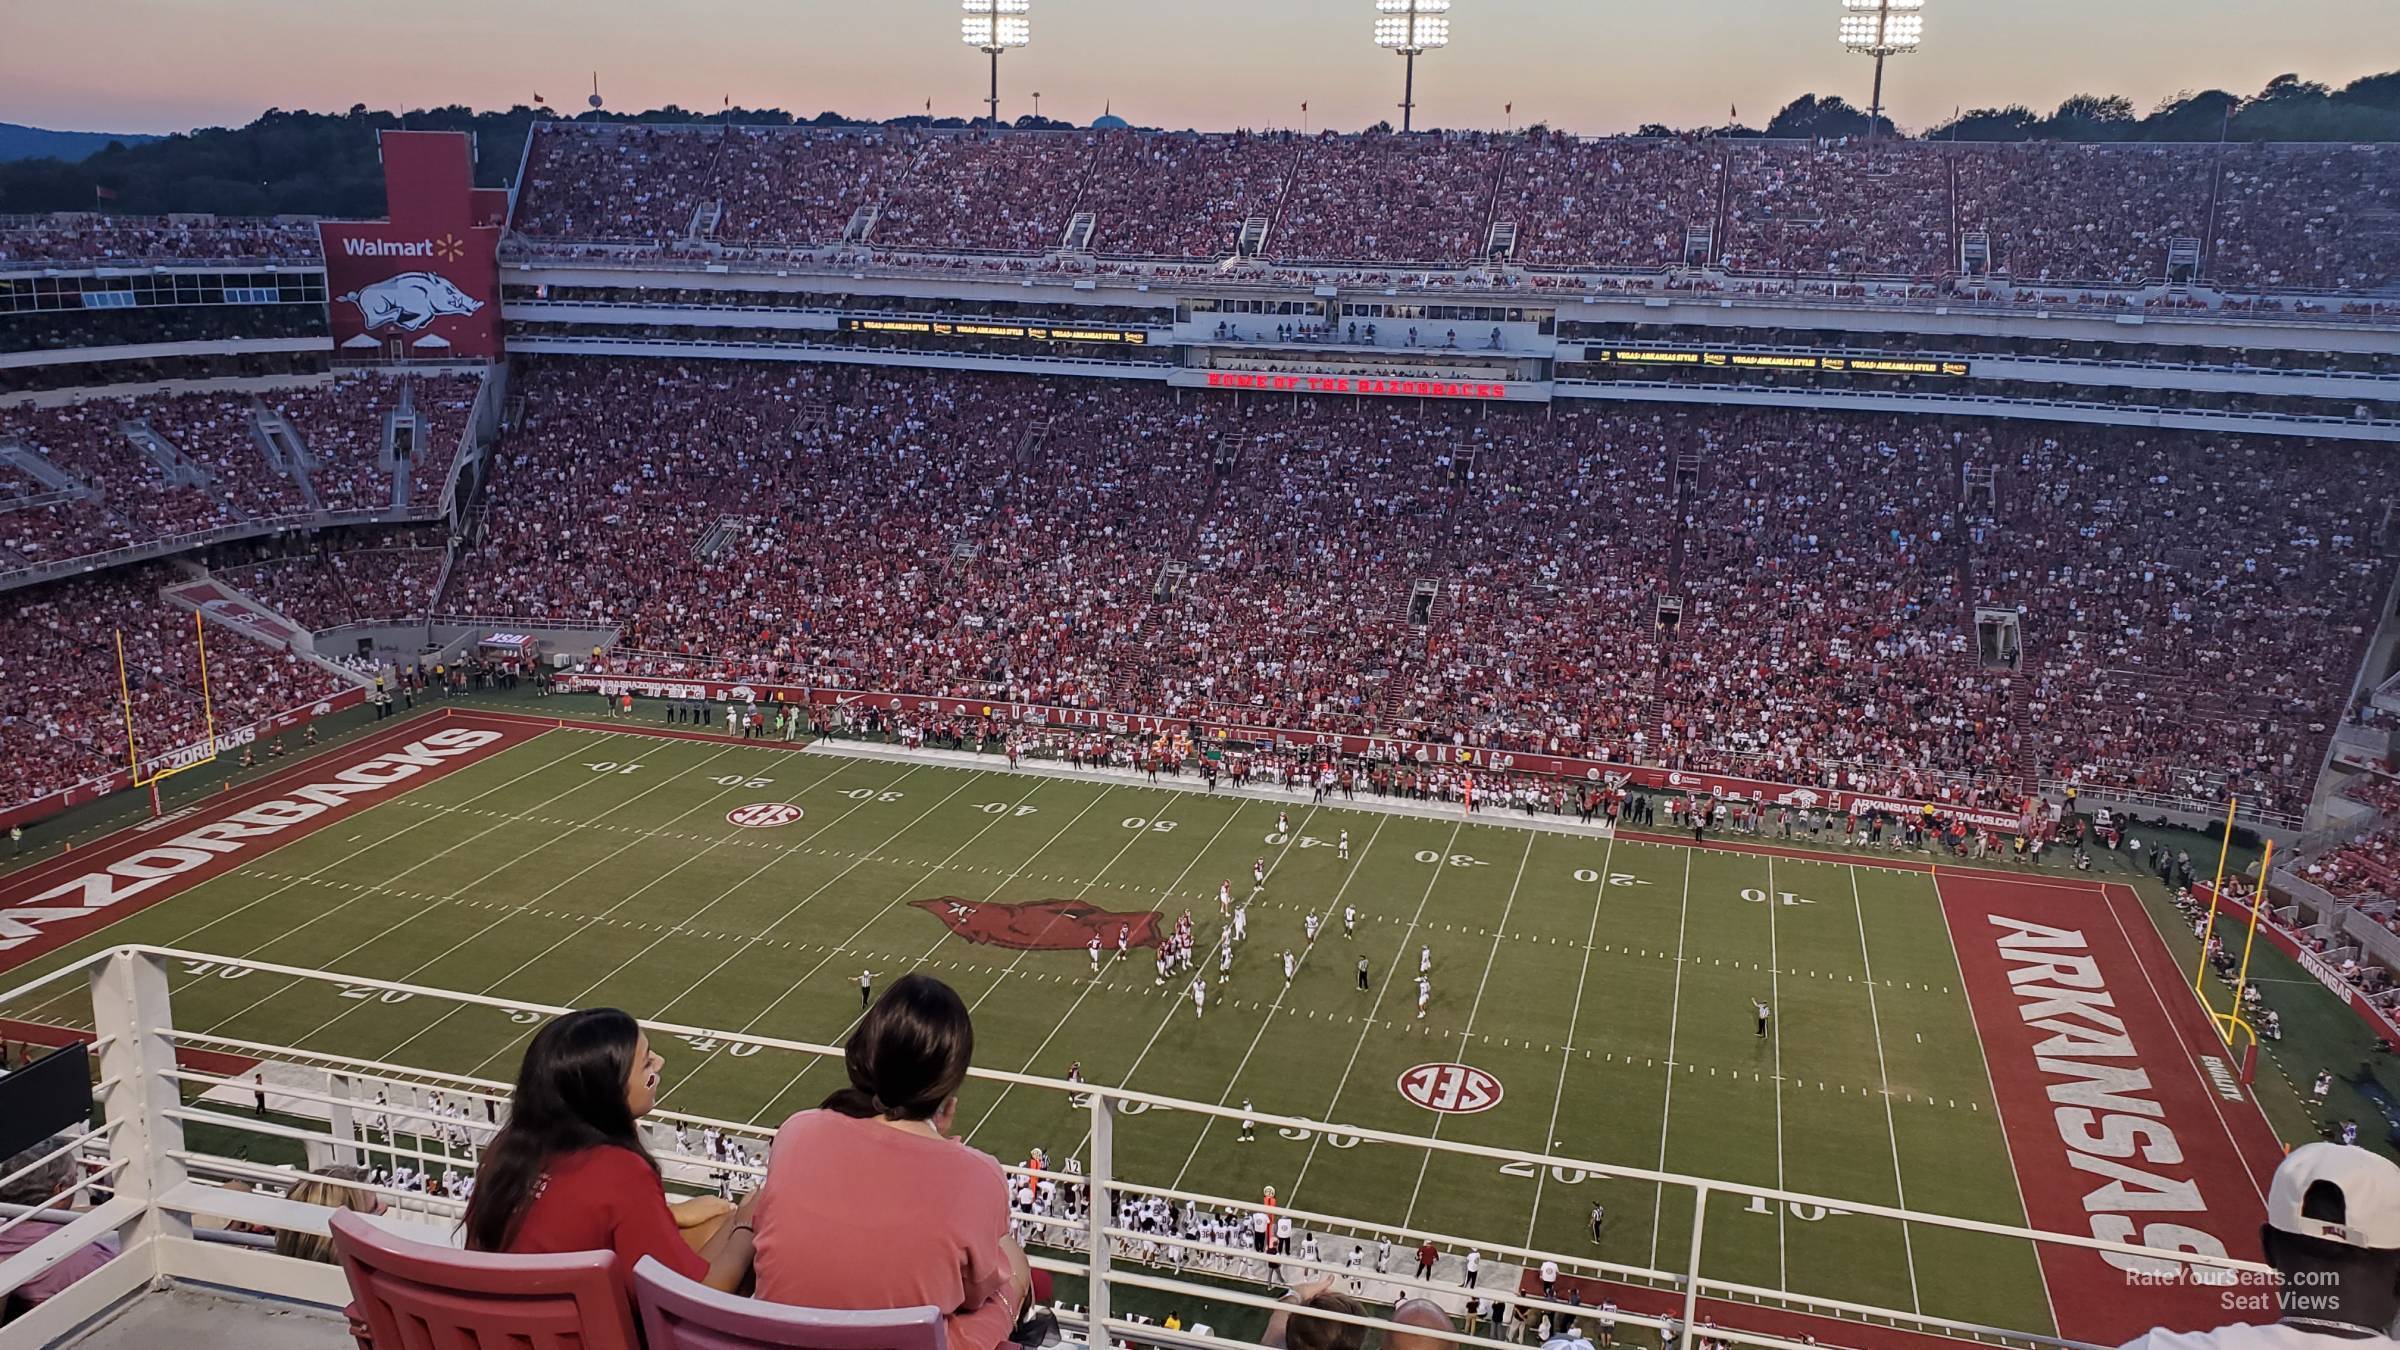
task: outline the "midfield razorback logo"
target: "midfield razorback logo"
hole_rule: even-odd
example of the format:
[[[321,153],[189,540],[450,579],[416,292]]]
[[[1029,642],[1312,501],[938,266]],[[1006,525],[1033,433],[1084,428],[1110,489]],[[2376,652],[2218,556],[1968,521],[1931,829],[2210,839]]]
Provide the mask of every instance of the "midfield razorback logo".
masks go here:
[[[957,897],[939,897],[915,901],[912,905],[933,915],[956,934],[974,944],[1030,951],[1082,951],[1096,938],[1113,952],[1121,929],[1125,930],[1128,947],[1157,947],[1160,916],[1154,912],[1112,912],[1081,901],[1055,899],[1025,903],[976,902]]]

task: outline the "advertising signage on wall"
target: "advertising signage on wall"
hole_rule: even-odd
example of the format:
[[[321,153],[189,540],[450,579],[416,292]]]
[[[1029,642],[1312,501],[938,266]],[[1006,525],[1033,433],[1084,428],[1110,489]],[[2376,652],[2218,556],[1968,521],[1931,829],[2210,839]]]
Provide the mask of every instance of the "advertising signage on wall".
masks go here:
[[[1007,323],[965,320],[845,318],[840,321],[841,331],[946,337],[987,338],[1043,342],[1101,343],[1133,346],[1148,345],[1148,332],[1139,329]]]
[[[1691,349],[1606,348],[1595,346],[1587,349],[1588,359],[1596,363],[1651,367],[1817,371],[1953,378],[1964,378],[1970,374],[1969,362],[1933,359],[1839,356],[1798,353],[1771,353]]]
[[[1261,372],[1212,371],[1207,374],[1206,387],[1255,391],[1472,400],[1506,400],[1509,396],[1509,386],[1506,382],[1352,376],[1335,373],[1296,374]]]
[[[502,354],[496,252],[500,232],[488,192],[473,187],[469,144],[463,132],[383,131],[377,141],[387,186],[388,220],[324,222],[318,226],[325,259],[332,336],[340,349],[384,350],[397,343],[415,358],[493,359]]]

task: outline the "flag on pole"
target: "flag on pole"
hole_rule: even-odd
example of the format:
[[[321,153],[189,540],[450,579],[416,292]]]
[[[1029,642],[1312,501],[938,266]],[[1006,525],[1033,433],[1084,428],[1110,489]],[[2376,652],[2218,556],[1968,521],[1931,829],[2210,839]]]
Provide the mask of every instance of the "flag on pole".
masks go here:
[[[120,194],[115,190],[107,187],[95,185],[94,189],[96,200],[105,201],[118,199]]]
[[[537,91],[532,95],[534,106],[547,106],[547,100]]]
[[[927,98],[925,105],[925,112],[929,117],[933,109],[933,99]]]
[[[1309,102],[1303,101],[1300,106],[1300,110],[1305,114],[1309,111]]]
[[[1729,120],[1733,122],[1738,122],[1739,118],[1738,109],[1738,105],[1729,104]]]

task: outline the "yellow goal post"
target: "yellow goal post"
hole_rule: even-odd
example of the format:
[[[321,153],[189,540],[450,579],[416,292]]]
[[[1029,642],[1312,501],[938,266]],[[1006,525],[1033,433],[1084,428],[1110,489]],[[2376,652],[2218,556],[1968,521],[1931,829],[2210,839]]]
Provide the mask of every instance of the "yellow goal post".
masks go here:
[[[203,751],[186,762],[163,767],[145,763],[139,746],[130,693],[130,678],[122,629],[115,630],[115,651],[120,687],[120,708],[125,735],[129,776],[133,787],[149,789],[154,815],[162,812],[158,784],[175,775],[214,761],[221,750],[217,738],[203,616],[197,610],[192,614],[204,718]]]

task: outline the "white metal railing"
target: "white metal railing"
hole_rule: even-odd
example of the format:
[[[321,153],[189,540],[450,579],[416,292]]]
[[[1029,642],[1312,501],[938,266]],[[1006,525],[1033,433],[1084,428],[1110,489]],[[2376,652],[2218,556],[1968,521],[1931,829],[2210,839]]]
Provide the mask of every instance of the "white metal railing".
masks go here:
[[[68,1252],[113,1233],[122,1254],[12,1326],[40,1345],[160,1280],[194,1280],[337,1308],[349,1299],[339,1270],[203,1237],[212,1221],[323,1235],[329,1211],[275,1193],[311,1176],[376,1193],[390,1208],[381,1221],[424,1241],[454,1242],[464,1200],[436,1185],[395,1184],[409,1168],[435,1181],[471,1174],[473,1154],[505,1117],[505,1082],[190,1029],[176,1022],[175,982],[264,976],[285,993],[313,983],[329,998],[427,999],[498,1014],[518,1033],[565,1008],[170,948],[127,946],[96,953],[0,992],[0,1015],[57,1009],[69,994],[88,990],[91,1017],[54,1023],[94,1045],[98,1121],[60,1147],[84,1157],[89,1173],[74,1195],[106,1194],[28,1250],[0,1261],[0,1299]],[[1663,1214],[1677,1191],[1688,1200],[1691,1230],[1685,1251],[1656,1250],[1649,1266],[1422,1228],[1286,1207],[1270,1211],[1320,1233],[1386,1237],[1404,1254],[1420,1243],[1487,1254],[1480,1289],[1531,1315],[1595,1316],[1596,1305],[1533,1298],[1507,1276],[1555,1260],[1563,1273],[1657,1294],[1663,1301],[1614,1313],[1619,1322],[1667,1330],[1687,1350],[1699,1339],[1787,1350],[1808,1344],[1787,1328],[1791,1313],[2021,1347],[2083,1347],[2052,1335],[1704,1275],[1711,1200],[1832,1209],[1849,1216],[2103,1253],[2201,1283],[2264,1275],[2253,1263],[1647,1169],[1213,1105],[1118,1088],[977,1068],[976,1082],[1060,1098],[1089,1119],[1088,1155],[1013,1176],[1051,1181],[1047,1200],[1014,1216],[1035,1267],[1087,1283],[1089,1308],[1061,1306],[1061,1323],[1104,1350],[1125,1340],[1199,1350],[1244,1344],[1204,1334],[1174,1335],[1111,1308],[1116,1290],[1167,1292],[1190,1304],[1274,1309],[1267,1264],[1355,1279],[1369,1274],[1342,1263],[1140,1231],[1120,1221],[1119,1199],[1157,1198],[1248,1218],[1261,1203],[1122,1173],[1118,1140],[1155,1110],[1349,1148],[1368,1144],[1500,1164],[1505,1169],[1657,1186]],[[749,1189],[760,1181],[776,1125],[661,1109],[649,1127],[670,1190]],[[836,1047],[651,1020],[644,1027],[715,1055],[841,1060]],[[195,1146],[188,1128],[216,1129],[215,1138],[300,1145],[306,1167],[278,1167]],[[1456,1307],[1468,1294],[1459,1280],[1415,1277],[1413,1254],[1406,1270],[1370,1276],[1392,1298],[1424,1295]],[[1454,1331],[1423,1333],[1464,1346],[1514,1350],[1518,1342]],[[337,1163],[378,1167],[367,1183],[323,1174]],[[739,1144],[742,1156],[691,1150],[692,1135]],[[1387,1320],[1311,1313],[1381,1327]],[[0,1228],[40,1217],[12,1212]],[[1763,1315],[1746,1328],[1742,1308]]]

